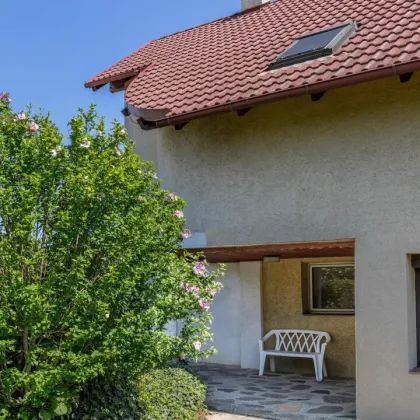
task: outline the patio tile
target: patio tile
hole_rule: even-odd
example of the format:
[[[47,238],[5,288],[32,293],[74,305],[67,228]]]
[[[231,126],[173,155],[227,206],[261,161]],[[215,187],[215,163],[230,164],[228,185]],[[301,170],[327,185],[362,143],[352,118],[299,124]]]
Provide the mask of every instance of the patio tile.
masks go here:
[[[291,412],[296,412],[300,411],[300,408],[302,408],[298,405],[287,404],[283,404],[280,408],[282,409],[280,410]]]
[[[261,397],[268,398],[272,398],[276,399],[283,398],[287,398],[288,396],[288,395],[273,393],[265,393],[261,395]]]
[[[257,371],[250,369],[241,370],[215,365],[211,369],[202,364],[197,372],[204,381],[210,385],[207,397],[208,406],[219,411],[241,416],[252,416],[255,418],[275,420],[332,420],[342,418],[355,419],[355,381],[351,380],[335,378],[327,378],[319,384],[312,375],[305,376],[294,374],[270,374],[262,376],[257,375]],[[218,420],[213,418],[209,416],[209,420]]]
[[[327,396],[323,397],[324,402],[329,403],[335,404],[339,404],[354,403],[355,401],[355,397],[337,396]]]
[[[334,414],[339,413],[343,411],[343,408],[338,406],[321,406],[321,407],[308,410],[307,413],[320,414]]]
[[[239,415],[226,413],[216,412],[211,412],[206,416],[207,420],[260,420],[257,418],[253,418],[246,416]]]
[[[232,399],[215,399],[211,401],[213,402],[211,403],[218,404],[232,404],[236,401]]]
[[[265,415],[273,413],[271,412],[273,411],[263,410],[253,409],[249,409],[249,414],[256,415]]]
[[[309,385],[297,385],[290,388],[293,390],[307,390],[311,388],[311,386]]]

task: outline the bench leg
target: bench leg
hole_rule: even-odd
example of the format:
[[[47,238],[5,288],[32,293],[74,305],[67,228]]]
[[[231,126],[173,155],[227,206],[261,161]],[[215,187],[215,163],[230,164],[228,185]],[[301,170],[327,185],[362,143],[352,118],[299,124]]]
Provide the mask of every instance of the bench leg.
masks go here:
[[[263,376],[264,369],[265,365],[266,354],[262,352],[260,354],[260,363],[259,376]]]
[[[324,377],[328,377],[328,374],[326,366],[325,359],[323,361],[323,373]]]
[[[323,379],[323,358],[319,357],[315,357],[314,361],[316,365],[316,380],[318,381],[322,381]]]
[[[318,366],[317,358],[315,356],[313,359],[314,364],[315,376],[317,381],[319,381]]]
[[[274,373],[275,371],[275,358],[274,356],[270,356],[270,371]]]

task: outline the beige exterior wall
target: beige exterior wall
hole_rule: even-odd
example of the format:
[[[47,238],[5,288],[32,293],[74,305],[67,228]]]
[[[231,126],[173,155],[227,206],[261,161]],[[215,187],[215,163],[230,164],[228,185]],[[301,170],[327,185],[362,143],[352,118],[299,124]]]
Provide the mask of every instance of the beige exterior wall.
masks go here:
[[[154,144],[150,143],[151,135],[135,129],[140,154],[146,144],[149,156],[156,156],[158,173],[164,180],[164,186],[182,195],[189,202],[185,211],[189,228],[206,236],[208,245],[244,244],[349,238],[356,238],[356,370],[358,417],[363,420],[418,420],[420,416],[420,375],[408,373],[416,365],[414,288],[412,272],[406,254],[420,252],[420,76],[416,73],[409,83],[402,84],[397,77],[328,92],[319,102],[313,102],[306,96],[255,108],[241,118],[233,113],[211,117],[191,122],[179,132],[169,126],[154,133]]]
[[[313,315],[303,314],[302,297],[301,263],[353,262],[354,258],[343,257],[339,258],[295,259],[285,259],[278,262],[264,262],[263,267],[263,280],[262,284],[263,294],[263,324],[264,334],[273,329],[285,328],[296,329],[304,329],[324,331],[330,333],[332,340],[327,346],[326,359],[327,366],[330,376],[355,377],[355,323],[354,316],[348,315]],[[276,358],[276,369],[280,371],[299,371],[313,373],[314,369],[312,361],[305,359]]]

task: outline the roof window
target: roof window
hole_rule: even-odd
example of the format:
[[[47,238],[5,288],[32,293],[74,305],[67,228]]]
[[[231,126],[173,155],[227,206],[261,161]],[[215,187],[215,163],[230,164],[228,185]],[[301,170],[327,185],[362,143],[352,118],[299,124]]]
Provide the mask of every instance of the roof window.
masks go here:
[[[269,66],[269,70],[275,69],[292,65],[315,59],[320,57],[332,55],[347,41],[357,28],[357,22],[349,23],[318,31],[307,34],[296,39],[293,44],[277,57]]]

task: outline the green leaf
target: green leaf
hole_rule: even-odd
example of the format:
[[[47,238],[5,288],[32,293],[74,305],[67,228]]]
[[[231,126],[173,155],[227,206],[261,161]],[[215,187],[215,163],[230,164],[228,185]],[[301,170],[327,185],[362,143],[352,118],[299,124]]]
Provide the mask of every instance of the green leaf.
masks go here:
[[[69,410],[68,407],[65,402],[61,401],[58,401],[53,403],[51,408],[54,414],[58,416],[62,416],[68,413]]]
[[[39,418],[43,420],[48,420],[52,418],[53,417],[50,412],[46,411],[47,410],[42,409],[39,414]]]

